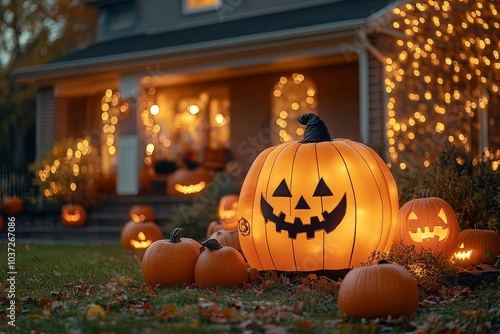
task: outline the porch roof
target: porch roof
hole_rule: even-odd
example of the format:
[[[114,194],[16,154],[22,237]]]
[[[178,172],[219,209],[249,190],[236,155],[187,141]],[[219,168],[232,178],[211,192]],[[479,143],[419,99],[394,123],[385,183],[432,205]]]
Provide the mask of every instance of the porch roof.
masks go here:
[[[190,52],[202,51],[210,46],[229,44],[243,40],[249,43],[271,35],[278,35],[282,38],[288,35],[294,35],[298,32],[313,31],[318,27],[325,29],[355,29],[369,20],[371,16],[387,11],[390,5],[401,0],[346,0],[321,5],[282,12],[228,21],[224,21],[214,24],[153,34],[140,34],[99,42],[83,49],[63,56],[43,65],[15,69],[14,75],[18,81],[36,81],[64,76],[62,70],[73,69],[73,74],[77,74],[74,70],[79,67],[89,72],[88,66],[126,60],[133,62],[147,57],[165,55],[183,50],[190,50]]]

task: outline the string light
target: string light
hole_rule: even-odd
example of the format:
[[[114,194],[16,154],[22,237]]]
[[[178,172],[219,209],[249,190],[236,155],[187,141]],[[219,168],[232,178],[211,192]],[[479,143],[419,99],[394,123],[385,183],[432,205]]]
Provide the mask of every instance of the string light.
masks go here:
[[[274,98],[273,105],[274,122],[273,127],[277,129],[275,135],[279,136],[275,141],[284,142],[301,139],[304,133],[303,126],[299,125],[297,126],[296,122],[289,122],[288,120],[296,119],[299,115],[307,113],[317,113],[316,109],[317,105],[316,89],[314,85],[310,80],[306,79],[304,75],[299,73],[293,73],[290,77],[282,76],[275,85],[272,94]]]
[[[68,202],[78,197],[84,193],[88,195],[92,188],[85,188],[86,184],[92,185],[94,177],[100,172],[99,159],[97,151],[91,144],[89,138],[84,138],[78,139],[68,138],[66,141],[55,144],[51,152],[43,159],[31,167],[34,172],[35,178],[35,184],[39,186],[41,194],[46,198],[55,199],[60,199],[64,202]]]
[[[145,90],[146,94],[144,94],[143,99],[139,105],[140,110],[142,110],[140,116],[142,124],[144,128],[145,140],[146,143],[144,149],[145,156],[144,163],[147,166],[152,166],[154,162],[153,156],[158,155],[158,156],[165,155],[165,151],[171,146],[171,141],[163,134],[161,125],[156,121],[155,117],[159,115],[161,111],[160,106],[156,104],[156,99],[157,89],[154,87],[150,87]]]
[[[500,98],[499,94],[500,68],[499,54],[500,42],[499,34],[493,32],[492,27],[500,27],[500,16],[496,2],[485,0],[470,1],[462,0],[450,0],[442,2],[431,0],[410,1],[404,6],[392,10],[393,18],[390,29],[398,30],[406,36],[406,40],[387,41],[384,47],[389,50],[385,66],[386,75],[385,89],[389,96],[387,104],[387,136],[391,163],[403,169],[413,166],[427,166],[444,147],[448,143],[453,143],[473,155],[480,155],[489,160],[494,168],[499,165],[500,151],[500,129],[498,120],[500,111]],[[488,147],[480,148],[477,140],[480,132],[488,134]],[[488,128],[484,129],[484,123],[478,118],[487,112]]]

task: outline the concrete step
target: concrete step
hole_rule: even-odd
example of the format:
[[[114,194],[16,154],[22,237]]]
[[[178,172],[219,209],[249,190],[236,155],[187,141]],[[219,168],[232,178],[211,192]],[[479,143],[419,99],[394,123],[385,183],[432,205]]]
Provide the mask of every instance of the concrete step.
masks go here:
[[[54,205],[46,206],[46,210],[39,211],[29,210],[15,217],[16,221],[15,234],[17,243],[42,243],[57,244],[61,243],[76,244],[119,243],[121,230],[130,219],[127,212],[133,205],[146,204],[151,206],[155,215],[154,222],[162,229],[163,235],[167,237],[177,208],[181,205],[190,206],[192,199],[184,199],[153,195],[146,196],[114,196],[97,206],[92,207],[87,210],[87,221],[83,227],[70,227],[63,225],[60,215],[60,206]],[[0,231],[0,242],[7,242],[7,230],[5,225],[3,231]]]

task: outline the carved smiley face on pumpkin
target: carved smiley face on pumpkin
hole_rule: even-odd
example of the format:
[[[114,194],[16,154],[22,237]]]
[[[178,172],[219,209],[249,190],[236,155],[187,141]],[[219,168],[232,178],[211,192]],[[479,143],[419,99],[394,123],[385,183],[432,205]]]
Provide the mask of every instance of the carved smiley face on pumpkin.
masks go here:
[[[306,140],[309,126],[326,126],[316,118],[310,116],[303,141],[284,143],[264,150],[253,163],[245,178],[240,194],[238,208],[239,230],[239,241],[248,263],[259,270],[267,270],[313,272],[321,271],[322,275],[336,276],[334,272],[357,266],[366,261],[374,250],[389,251],[394,239],[399,207],[396,184],[386,165],[376,153],[365,145],[345,139],[331,139],[328,135],[314,136],[313,141]]]
[[[86,220],[86,212],[83,206],[76,204],[67,204],[62,207],[61,213],[61,217],[64,225],[69,226],[81,226],[85,224]]]
[[[408,232],[412,240],[416,242],[422,242],[426,239],[437,239],[437,241],[441,241],[448,237],[449,233],[448,223],[448,219],[445,212],[442,207],[437,214],[431,219],[427,220],[423,219],[419,219],[417,214],[413,209],[409,214],[407,218],[407,224]],[[428,217],[428,215],[433,213],[426,213],[425,216]]]
[[[168,187],[167,192],[171,195],[185,197],[192,197],[198,194],[204,190],[211,180],[211,176],[207,170],[202,167],[199,167],[195,169],[189,169],[184,167],[178,169],[171,175],[170,175],[167,183]]]
[[[151,245],[154,241],[163,239],[163,234],[160,228],[154,222],[148,221],[136,222],[132,220],[123,226],[120,237],[121,246],[125,248],[134,249],[144,249]]]
[[[483,263],[494,264],[496,260],[496,256],[500,254],[500,235],[496,232],[491,230],[471,229],[466,229],[459,232],[458,240],[460,245],[453,254],[453,260],[460,265],[477,265]]]
[[[454,211],[448,203],[442,199],[437,197],[427,197],[423,197],[409,201],[402,206],[400,210],[399,222],[397,235],[404,243],[415,245],[417,249],[426,248],[436,252],[445,253],[451,252],[457,245],[459,228],[457,219]]]
[[[334,194],[322,178],[321,178],[312,193],[293,196],[284,178],[267,201],[263,195],[261,195],[261,205],[262,213],[266,221],[273,222],[276,226],[276,232],[287,231],[289,238],[296,239],[298,233],[305,233],[308,238],[314,238],[315,232],[323,230],[327,233],[331,232],[340,224],[346,213],[347,201],[345,192],[341,197],[340,202],[331,209],[331,204]],[[280,198],[290,202],[289,216],[282,211],[277,214],[274,213],[274,208],[272,204],[276,198],[276,203],[283,202]],[[316,206],[311,207],[312,204],[319,201],[325,205]],[[323,208],[326,204],[330,208],[318,211],[316,208]]]

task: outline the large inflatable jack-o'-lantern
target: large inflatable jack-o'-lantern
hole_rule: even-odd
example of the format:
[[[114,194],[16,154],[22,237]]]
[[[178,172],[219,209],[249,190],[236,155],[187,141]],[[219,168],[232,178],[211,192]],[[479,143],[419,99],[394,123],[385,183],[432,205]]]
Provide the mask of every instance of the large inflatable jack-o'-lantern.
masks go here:
[[[317,115],[307,114],[299,117],[299,123],[306,125],[304,140],[285,143],[264,150],[255,160],[245,178],[239,198],[238,210],[240,246],[250,266],[262,270],[275,270],[283,272],[302,272],[315,273],[335,278],[348,270],[365,262],[373,251],[389,251],[394,240],[399,206],[396,183],[386,164],[372,149],[363,144],[346,139],[331,139],[325,124]]]

